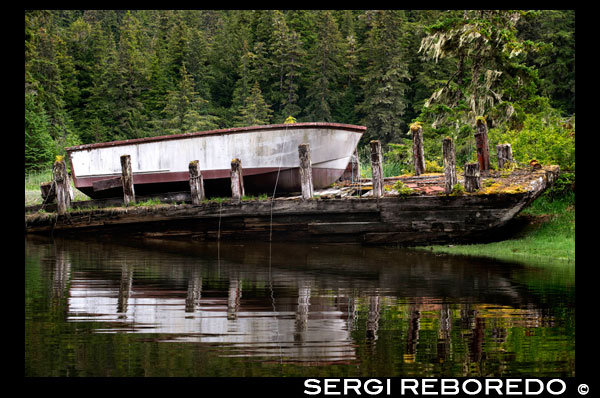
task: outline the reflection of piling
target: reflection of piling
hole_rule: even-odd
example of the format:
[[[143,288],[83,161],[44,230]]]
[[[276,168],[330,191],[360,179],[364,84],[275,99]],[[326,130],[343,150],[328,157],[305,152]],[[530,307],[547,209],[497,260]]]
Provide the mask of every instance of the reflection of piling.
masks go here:
[[[242,292],[241,291],[241,284],[239,280],[231,278],[229,282],[228,300],[227,315],[227,320],[233,320],[237,319],[237,313],[239,309],[241,296]]]
[[[303,341],[305,332],[306,332],[308,320],[310,301],[310,288],[307,284],[298,288],[298,303],[296,312],[295,325],[294,341]]]
[[[420,312],[416,304],[411,304],[410,315],[408,323],[406,353],[404,357],[405,362],[414,362],[416,357],[417,346],[419,338],[420,320]]]
[[[70,263],[67,261],[65,252],[60,249],[56,251],[55,258],[55,265],[53,270],[52,291],[52,299],[60,299],[64,298],[70,274]]]
[[[201,299],[202,285],[202,277],[198,275],[195,270],[192,275],[188,281],[188,285],[186,298],[185,305],[185,312],[194,312],[197,306],[199,306],[199,300]]]
[[[117,313],[123,314],[127,312],[128,308],[128,302],[131,292],[133,273],[132,269],[126,265],[122,267],[120,284],[119,289],[117,305]],[[119,317],[124,317],[123,315]]]
[[[377,340],[378,336],[377,332],[379,327],[380,309],[380,298],[379,294],[374,296],[369,296],[369,305],[366,334],[367,340],[373,343]]]
[[[437,347],[437,356],[440,361],[444,361],[448,359],[450,352],[450,333],[452,326],[452,312],[450,308],[449,304],[445,303],[441,306],[440,312],[439,325]]]
[[[475,324],[470,345],[470,353],[469,357],[472,362],[480,362],[482,359],[483,348],[482,350],[485,331],[485,320],[480,317],[475,317]]]

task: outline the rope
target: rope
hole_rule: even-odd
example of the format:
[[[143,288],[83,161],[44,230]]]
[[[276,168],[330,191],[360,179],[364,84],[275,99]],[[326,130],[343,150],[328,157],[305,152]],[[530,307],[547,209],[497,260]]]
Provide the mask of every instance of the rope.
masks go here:
[[[281,158],[283,154],[287,140],[287,133],[288,127],[286,124],[285,129],[285,131],[282,150],[280,154],[278,171],[277,174],[275,185],[271,202],[270,211],[270,227],[269,242],[273,241],[272,240],[272,229],[273,203],[275,198],[281,167],[282,167],[281,162]]]

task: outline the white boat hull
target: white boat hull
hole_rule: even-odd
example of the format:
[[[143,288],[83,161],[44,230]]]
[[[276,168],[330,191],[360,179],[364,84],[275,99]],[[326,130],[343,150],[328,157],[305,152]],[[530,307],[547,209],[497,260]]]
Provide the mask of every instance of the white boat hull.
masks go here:
[[[366,127],[331,123],[297,123],[295,124],[259,126],[129,140],[79,146],[67,148],[75,185],[81,191],[92,197],[106,197],[116,190],[101,191],[94,189],[94,183],[121,176],[120,156],[130,154],[133,176],[136,192],[152,193],[186,189],[189,179],[189,162],[198,159],[203,178],[209,187],[227,186],[232,158],[241,159],[246,191],[270,193],[276,188],[277,192],[301,190],[298,172],[298,144],[309,143],[313,172],[313,182],[316,189],[324,188],[341,177]]]

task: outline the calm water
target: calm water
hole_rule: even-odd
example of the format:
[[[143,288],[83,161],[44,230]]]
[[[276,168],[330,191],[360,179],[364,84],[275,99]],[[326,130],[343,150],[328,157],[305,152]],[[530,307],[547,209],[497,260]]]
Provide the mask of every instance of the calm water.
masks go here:
[[[105,242],[27,237],[25,243],[25,375],[30,376],[251,376],[391,377],[396,376],[451,377],[499,376],[562,377],[575,376],[575,288],[573,267],[543,267],[437,255],[400,249],[255,243],[237,244],[210,244],[149,240],[142,242]]]

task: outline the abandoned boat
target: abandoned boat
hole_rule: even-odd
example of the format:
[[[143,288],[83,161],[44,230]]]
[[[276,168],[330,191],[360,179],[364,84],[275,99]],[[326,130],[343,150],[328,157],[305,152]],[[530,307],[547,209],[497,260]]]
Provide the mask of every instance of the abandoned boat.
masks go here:
[[[71,167],[74,186],[82,192],[92,198],[116,197],[122,194],[120,155],[130,155],[135,193],[145,195],[156,193],[189,190],[189,162],[197,159],[208,192],[225,195],[230,186],[231,159],[241,159],[246,193],[272,193],[276,183],[277,192],[289,192],[300,191],[300,178],[298,168],[298,144],[309,143],[312,163],[313,182],[315,189],[325,188],[339,179],[344,172],[360,138],[367,127],[334,123],[292,123],[225,129],[82,145],[66,148]]]
[[[514,170],[509,175],[495,171],[482,178],[480,189],[472,193],[444,194],[444,174],[399,177],[386,179],[384,197],[372,197],[370,182],[341,183],[339,188],[317,191],[312,199],[302,200],[301,196],[263,199],[248,199],[237,202],[225,199],[205,201],[196,205],[191,205],[189,191],[179,193],[180,197],[160,198],[165,205],[122,207],[123,199],[119,199],[121,207],[99,207],[120,205],[111,200],[82,202],[76,202],[75,209],[63,215],[41,212],[25,215],[25,233],[80,235],[86,232],[98,237],[104,233],[113,236],[120,233],[133,238],[165,238],[203,240],[231,240],[244,239],[270,241],[300,241],[316,243],[353,243],[383,245],[391,244],[407,246],[440,243],[475,241],[491,238],[511,221],[519,212],[551,186],[559,174],[558,165]],[[174,202],[188,202],[183,204],[165,204]],[[459,175],[458,182],[465,182]]]

